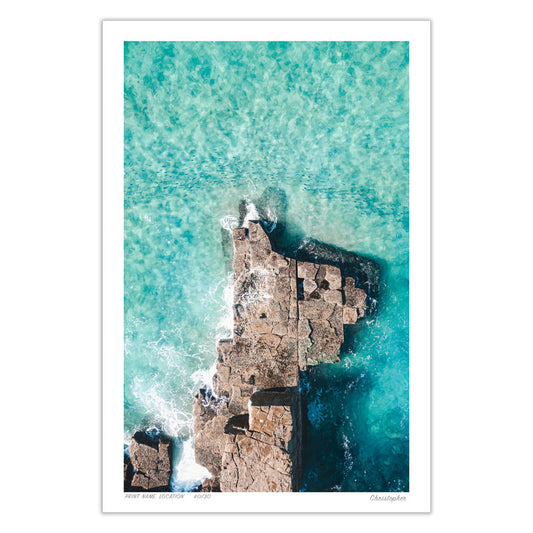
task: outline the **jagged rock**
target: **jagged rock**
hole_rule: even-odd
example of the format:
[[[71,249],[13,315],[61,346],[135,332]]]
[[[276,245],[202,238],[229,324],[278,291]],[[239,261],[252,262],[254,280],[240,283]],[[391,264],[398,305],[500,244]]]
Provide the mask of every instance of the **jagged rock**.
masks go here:
[[[298,263],[297,270],[298,276],[304,279],[314,280],[318,270],[318,266],[316,264],[307,262],[299,261]]]
[[[283,492],[296,491],[300,488],[301,472],[301,417],[300,396],[296,389],[258,391],[250,397],[249,414],[230,418],[225,429],[225,447],[222,459],[222,470],[220,478],[220,487],[222,492],[248,491],[261,492],[278,491]]]
[[[301,400],[298,388],[299,372],[310,365],[338,362],[344,336],[343,325],[354,323],[365,314],[367,296],[352,277],[345,277],[337,266],[287,258],[273,249],[270,240],[260,222],[250,222],[248,227],[233,230],[234,305],[234,339],[219,341],[217,370],[213,385],[215,396],[202,389],[195,398],[193,405],[196,461],[212,473],[211,484],[223,491],[298,491],[300,486],[302,454]]]
[[[346,277],[344,281],[345,307],[345,316],[349,319],[344,322],[350,324],[355,323],[357,319],[365,316],[365,312],[368,307],[366,304],[367,294],[361,289],[357,287],[354,279],[350,277]]]
[[[303,262],[309,262],[317,264],[321,263],[325,265],[334,265],[340,268],[343,278],[350,277],[357,279],[357,287],[364,287],[364,290],[370,298],[376,299],[379,297],[380,275],[380,268],[377,262],[371,259],[310,239],[306,239],[298,249],[297,257],[299,265]]]
[[[131,491],[137,492],[146,491],[155,491],[159,492],[170,491],[170,480],[172,469],[172,443],[170,439],[161,435],[153,437],[144,432],[136,432],[132,438],[130,444],[129,456],[134,470],[131,482]]]
[[[329,265],[325,265],[325,274],[324,278],[329,284],[329,289],[334,290],[341,289],[342,285],[342,277],[340,269],[337,267]]]
[[[197,462],[207,468],[214,477],[218,476],[221,468],[221,460],[223,449],[223,443],[221,438],[226,421],[229,416],[227,404],[223,401],[219,407],[214,397],[207,397],[205,389],[202,389],[194,399],[193,404],[194,430],[195,457]]]
[[[201,485],[191,492],[221,492],[220,487],[220,483],[218,477],[214,477],[203,481]]]

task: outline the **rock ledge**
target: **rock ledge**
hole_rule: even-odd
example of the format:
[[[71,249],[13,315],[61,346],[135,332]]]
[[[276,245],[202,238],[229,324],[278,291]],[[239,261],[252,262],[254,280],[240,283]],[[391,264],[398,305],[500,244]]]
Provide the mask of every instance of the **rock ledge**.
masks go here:
[[[365,315],[367,308],[367,293],[358,287],[355,278],[343,276],[339,268],[328,264],[299,261],[275,252],[261,222],[250,222],[248,228],[233,229],[234,259],[233,339],[219,341],[217,371],[213,381],[213,392],[203,388],[194,399],[193,407],[196,461],[208,469],[214,477],[197,490],[219,490],[223,492],[244,492],[299,491],[302,471],[302,422],[299,371],[316,364],[339,362],[340,347],[344,340],[344,324],[353,324]]]

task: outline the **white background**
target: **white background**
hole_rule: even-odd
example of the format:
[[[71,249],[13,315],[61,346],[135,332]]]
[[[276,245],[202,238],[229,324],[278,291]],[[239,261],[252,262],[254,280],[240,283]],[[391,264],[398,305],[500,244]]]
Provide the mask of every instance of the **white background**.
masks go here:
[[[1,485],[2,521],[16,531],[128,530],[233,527],[270,531],[274,528],[316,525],[318,530],[345,527],[375,531],[465,531],[491,527],[513,531],[531,530],[530,504],[532,479],[531,438],[532,319],[531,216],[533,125],[530,23],[524,2],[378,2],[274,2],[253,8],[250,2],[198,2],[188,9],[177,2],[66,2],[61,1],[3,3],[1,18],[1,202],[2,268],[1,399],[3,419]],[[428,515],[273,515],[269,516],[119,515],[100,515],[100,338],[101,192],[100,153],[100,20],[111,18],[207,18],[431,18],[433,23],[433,512]]]

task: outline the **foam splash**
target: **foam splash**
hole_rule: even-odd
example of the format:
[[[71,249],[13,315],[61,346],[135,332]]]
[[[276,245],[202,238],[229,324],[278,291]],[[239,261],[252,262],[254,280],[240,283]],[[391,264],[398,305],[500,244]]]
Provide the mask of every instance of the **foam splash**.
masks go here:
[[[256,221],[261,219],[257,208],[253,202],[247,201],[246,204],[246,213],[241,227],[245,227],[248,228],[250,221]]]
[[[210,472],[204,467],[199,465],[195,462],[194,451],[194,443],[192,438],[182,441],[175,439],[173,443],[173,456],[180,459],[174,461],[173,471],[171,479],[170,486],[172,492],[189,492],[196,488],[205,480],[211,477]]]
[[[232,215],[226,215],[221,218],[219,222],[223,229],[228,230],[226,231],[232,232],[232,230],[237,228],[239,227],[238,218]]]
[[[146,386],[146,380],[141,377],[135,377],[133,381],[132,393],[138,404],[144,411],[147,417],[152,420],[152,428],[156,427],[164,433],[172,437],[191,433],[193,423],[192,414],[182,409],[176,402],[169,398],[163,384],[157,383]],[[135,431],[146,429],[140,425],[133,430],[133,432],[129,433],[129,438]]]
[[[278,220],[277,215],[273,209],[269,206],[267,206],[264,212],[263,216],[263,220],[265,224],[265,229],[268,233],[272,233],[277,226],[277,222]]]
[[[192,374],[191,378],[196,385],[197,389],[199,389],[205,386],[212,387],[213,378],[216,372],[216,359],[212,366],[206,370],[199,369]]]
[[[342,447],[344,451],[345,475],[349,473],[353,468],[353,457],[351,451],[352,447],[349,439],[346,434],[343,434]]]
[[[260,211],[254,202],[248,200],[245,205],[246,209],[246,213],[241,227],[249,227],[250,221],[255,221],[262,220],[266,233],[271,233],[276,228],[278,219],[276,212],[269,206],[262,207]],[[229,215],[222,218],[221,220],[221,225],[224,218],[224,224],[228,224],[229,219],[236,218]]]

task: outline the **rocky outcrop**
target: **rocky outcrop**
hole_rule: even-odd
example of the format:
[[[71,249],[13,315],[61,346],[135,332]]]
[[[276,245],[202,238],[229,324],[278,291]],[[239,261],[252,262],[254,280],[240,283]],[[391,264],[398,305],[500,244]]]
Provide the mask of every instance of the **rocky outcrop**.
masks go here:
[[[225,428],[224,441],[224,448],[222,456],[222,470],[220,476],[220,488],[222,492],[265,492],[280,491],[285,492],[298,490],[301,470],[301,417],[300,396],[296,389],[269,390],[253,393],[250,399],[248,413],[230,418]]]
[[[301,400],[298,388],[299,372],[312,365],[339,362],[340,348],[344,339],[344,324],[353,324],[365,315],[367,308],[367,293],[359,287],[355,277],[344,276],[338,266],[290,258],[273,250],[269,237],[260,222],[250,222],[248,228],[243,227],[233,230],[234,259],[233,339],[219,341],[217,368],[212,391],[203,388],[195,398],[193,405],[196,461],[207,468],[213,476],[211,484],[224,492],[239,491],[297,491],[300,487],[302,464],[302,437]]]
[[[125,490],[129,491],[138,492],[150,491],[151,492],[163,492],[170,491],[170,481],[172,469],[172,443],[170,439],[162,436],[152,436],[144,432],[136,432],[131,440],[129,451],[129,460],[125,459]]]

